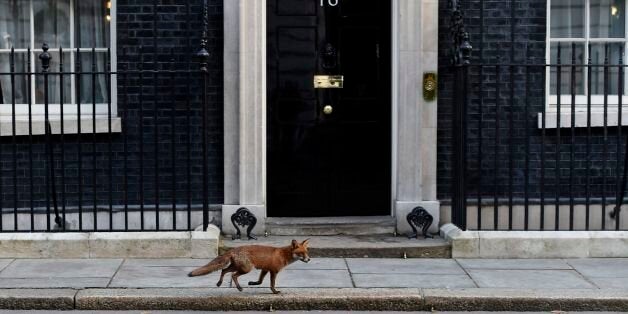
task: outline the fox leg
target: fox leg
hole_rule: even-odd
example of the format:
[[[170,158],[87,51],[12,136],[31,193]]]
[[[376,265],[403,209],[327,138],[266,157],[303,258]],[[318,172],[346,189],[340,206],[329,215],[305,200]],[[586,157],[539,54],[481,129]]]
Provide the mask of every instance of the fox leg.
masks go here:
[[[265,277],[268,272],[267,270],[262,270],[260,274],[259,279],[257,282],[251,281],[247,284],[250,285],[260,285],[263,281]]]
[[[241,291],[243,290],[238,281],[238,277],[245,274],[249,272],[251,270],[247,271],[239,270],[232,275],[232,281],[235,283],[236,287],[239,291]]]
[[[230,266],[222,270],[221,273],[219,280],[216,285],[219,287],[221,286],[223,282],[223,278],[226,273],[228,273],[236,271],[235,267],[232,265],[230,265]]]
[[[270,286],[271,291],[275,294],[279,294],[281,292],[275,289],[275,284],[276,280],[277,272],[271,272],[271,288]]]

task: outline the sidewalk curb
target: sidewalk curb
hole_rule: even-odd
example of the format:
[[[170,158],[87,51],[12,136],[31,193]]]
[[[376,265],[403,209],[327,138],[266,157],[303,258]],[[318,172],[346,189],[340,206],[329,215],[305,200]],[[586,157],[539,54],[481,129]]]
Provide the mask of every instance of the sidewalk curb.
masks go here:
[[[442,226],[440,230],[441,236],[452,244],[451,253],[452,258],[505,258],[528,259],[533,258],[537,259],[558,258],[617,258],[628,257],[628,231],[478,231],[470,230],[464,231],[453,224],[449,223]]]
[[[87,289],[78,291],[69,289],[0,289],[0,309],[27,310],[41,309],[54,310],[203,310],[329,310],[450,311],[550,311],[556,310],[569,311],[628,311],[628,290],[604,290],[584,289],[544,290],[478,288],[464,289],[372,288],[368,289],[352,288],[308,288],[282,289],[282,294],[272,295],[267,288],[246,288],[242,293],[234,289],[190,288],[169,288],[165,289]]]
[[[68,289],[0,289],[0,309],[15,310],[70,310],[74,309],[75,303],[76,290]]]

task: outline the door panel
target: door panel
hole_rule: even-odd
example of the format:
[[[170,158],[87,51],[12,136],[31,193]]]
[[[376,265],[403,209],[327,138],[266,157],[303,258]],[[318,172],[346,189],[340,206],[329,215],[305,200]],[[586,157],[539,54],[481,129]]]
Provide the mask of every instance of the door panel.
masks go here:
[[[390,215],[390,140],[391,136],[390,69],[390,2],[386,0],[339,0],[337,6],[320,6],[320,0],[268,0],[267,42],[268,152],[268,216],[317,216]],[[313,85],[313,75],[344,75],[344,88],[315,89]],[[325,106],[332,106],[332,113],[324,113]]]

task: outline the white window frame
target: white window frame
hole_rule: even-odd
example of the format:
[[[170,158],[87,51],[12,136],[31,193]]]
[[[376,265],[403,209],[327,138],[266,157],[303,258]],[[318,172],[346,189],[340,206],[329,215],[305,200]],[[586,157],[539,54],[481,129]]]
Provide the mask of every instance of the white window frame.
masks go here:
[[[625,4],[624,11],[624,38],[590,38],[590,0],[585,0],[584,25],[584,38],[551,38],[551,0],[547,0],[546,35],[546,62],[551,62],[551,43],[571,42],[584,43],[584,63],[588,62],[589,54],[588,43],[604,42],[624,44],[624,63],[628,62],[627,54],[628,42],[628,14],[626,14],[628,7],[628,0]],[[550,93],[551,81],[551,74],[550,67],[546,67],[545,105],[546,115],[545,128],[556,128],[558,112],[558,96]],[[588,88],[588,70],[583,72],[584,84],[584,94],[575,94],[575,127],[586,127],[588,123],[587,100]],[[591,126],[604,126],[604,95],[592,94],[591,99]],[[560,103],[561,119],[560,128],[566,128],[571,127],[571,107],[572,97],[569,91],[561,92]],[[606,126],[617,126],[619,111],[619,98],[617,94],[609,94],[607,98],[607,109]],[[628,96],[622,95],[622,125],[628,125]],[[624,94],[628,89],[628,80],[626,76],[628,72],[624,69]],[[542,127],[543,113],[538,114],[538,128]],[[565,67],[569,67],[570,60],[564,60]]]
[[[71,89],[64,92],[71,94],[71,103],[63,103],[64,114],[63,118],[65,134],[77,133],[78,108],[76,98],[76,80],[74,74],[64,74],[64,76],[71,76]],[[31,76],[32,120],[32,135],[44,134],[45,104],[35,103],[36,83],[35,76]],[[117,18],[117,0],[109,0],[111,4],[110,11],[109,28],[110,36],[109,40],[111,72],[117,72],[117,48],[116,24]],[[70,0],[70,37],[71,47],[63,48],[64,53],[70,52],[70,60],[64,60],[64,72],[73,72],[76,58],[75,37],[75,2],[80,0]],[[35,43],[33,7],[33,0],[29,0],[31,63],[29,71],[34,73],[41,62],[38,57],[43,51],[41,47],[42,43]],[[29,103],[15,103],[16,135],[29,135]],[[113,74],[110,77],[111,121],[111,132],[120,132],[120,122],[117,111],[117,75]],[[0,136],[13,136],[12,123],[13,117],[12,103],[0,105]],[[96,133],[109,132],[109,112],[108,103],[96,103]],[[93,133],[93,103],[81,103],[81,133]],[[53,133],[60,134],[60,103],[49,103],[48,110]],[[88,55],[92,53],[92,48],[80,48],[81,55]],[[28,50],[24,48],[16,48],[14,52],[26,55]],[[0,49],[0,53],[9,55],[12,49]],[[107,48],[95,48],[96,53],[107,52]],[[50,67],[49,72],[59,72],[58,68]],[[59,52],[59,48],[49,48],[49,52]],[[82,69],[83,72],[88,72],[92,69]]]

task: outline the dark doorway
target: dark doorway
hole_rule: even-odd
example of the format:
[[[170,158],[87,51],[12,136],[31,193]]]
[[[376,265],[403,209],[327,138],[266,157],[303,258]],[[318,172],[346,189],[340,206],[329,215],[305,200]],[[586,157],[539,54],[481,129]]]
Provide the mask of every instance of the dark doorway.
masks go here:
[[[297,217],[390,215],[391,131],[391,4],[388,0],[268,0],[267,13],[268,171],[268,216]],[[323,85],[343,88],[314,88],[314,75],[334,75],[331,80],[318,76]]]

